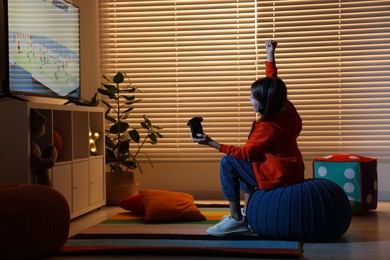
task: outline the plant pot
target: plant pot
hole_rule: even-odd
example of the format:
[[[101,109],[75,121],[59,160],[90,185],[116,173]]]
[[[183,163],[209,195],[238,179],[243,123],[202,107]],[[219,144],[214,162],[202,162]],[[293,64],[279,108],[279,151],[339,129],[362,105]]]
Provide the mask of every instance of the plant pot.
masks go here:
[[[124,199],[139,193],[139,188],[140,184],[136,182],[134,176],[134,172],[128,172],[130,171],[122,173],[110,172],[106,172],[106,205],[116,205]]]

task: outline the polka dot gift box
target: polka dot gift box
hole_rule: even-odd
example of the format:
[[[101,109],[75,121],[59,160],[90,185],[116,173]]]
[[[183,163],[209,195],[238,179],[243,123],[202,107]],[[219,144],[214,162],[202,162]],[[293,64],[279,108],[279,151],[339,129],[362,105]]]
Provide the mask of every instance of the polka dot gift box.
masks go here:
[[[363,213],[368,211],[377,207],[377,195],[378,191],[377,174],[377,160],[375,159],[352,154],[336,154],[313,159],[313,172],[315,178],[324,178],[332,181],[338,184],[346,193],[349,199],[353,213]]]

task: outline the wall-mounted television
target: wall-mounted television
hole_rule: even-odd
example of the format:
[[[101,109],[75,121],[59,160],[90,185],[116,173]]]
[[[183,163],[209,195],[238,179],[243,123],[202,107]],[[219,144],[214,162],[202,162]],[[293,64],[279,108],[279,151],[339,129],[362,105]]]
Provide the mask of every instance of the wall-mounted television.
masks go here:
[[[2,91],[4,95],[23,96],[38,96],[70,99],[75,100],[80,98],[80,23],[79,8],[75,5],[63,0],[3,0],[4,23],[3,27],[6,43],[4,47],[6,56],[5,68],[1,68],[2,72]]]
[[[8,49],[6,46],[6,41],[8,38],[6,35],[6,21],[7,19],[5,11],[4,12],[5,6],[3,0],[0,0],[0,93],[4,93],[6,90],[4,89],[6,84],[8,89],[8,84],[4,81],[6,81],[6,75],[8,74],[7,70],[8,56]]]

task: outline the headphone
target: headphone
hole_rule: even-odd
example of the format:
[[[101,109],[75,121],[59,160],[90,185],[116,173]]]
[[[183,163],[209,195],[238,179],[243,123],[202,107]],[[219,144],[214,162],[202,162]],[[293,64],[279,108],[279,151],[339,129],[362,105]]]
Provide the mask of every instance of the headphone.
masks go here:
[[[258,108],[258,112],[263,115],[265,113],[267,104],[268,94],[269,89],[271,84],[272,84],[273,79],[266,78],[264,82],[264,84],[262,90],[262,99]]]

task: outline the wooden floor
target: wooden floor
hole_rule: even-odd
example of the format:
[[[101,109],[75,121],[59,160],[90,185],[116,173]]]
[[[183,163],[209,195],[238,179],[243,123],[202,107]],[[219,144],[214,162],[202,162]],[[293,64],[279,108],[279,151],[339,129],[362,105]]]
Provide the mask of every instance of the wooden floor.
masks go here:
[[[300,259],[338,259],[343,260],[350,259],[379,260],[390,259],[390,202],[378,202],[378,209],[363,215],[354,215],[349,229],[345,235],[337,241],[326,243],[305,243],[303,247],[303,257]],[[72,221],[71,225],[70,236],[76,234],[80,231],[100,222],[104,220],[109,216],[124,210],[118,207],[104,207]],[[82,257],[51,257],[45,259],[139,259],[184,259],[188,260],[195,259],[212,259],[216,260],[223,259],[248,259],[248,258],[205,256],[174,256],[139,255],[135,256],[120,256],[112,257],[96,256],[90,257],[86,256]]]

